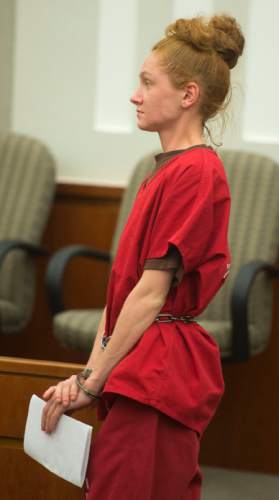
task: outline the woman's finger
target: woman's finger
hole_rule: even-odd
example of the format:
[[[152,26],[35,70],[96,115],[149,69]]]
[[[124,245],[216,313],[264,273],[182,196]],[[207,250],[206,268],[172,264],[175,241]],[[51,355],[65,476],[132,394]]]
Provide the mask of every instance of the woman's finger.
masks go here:
[[[71,401],[75,401],[76,400],[78,395],[79,389],[76,382],[76,376],[73,376],[72,379],[70,390],[70,399]]]
[[[48,414],[53,404],[53,399],[50,399],[45,405],[42,412],[41,423],[41,429],[44,431],[46,431],[47,423]]]
[[[63,395],[63,382],[59,382],[56,387],[55,396],[56,401],[59,403],[62,401]]]
[[[54,431],[61,416],[64,413],[65,409],[63,406],[63,404],[56,403],[53,407],[51,412],[48,414],[47,425],[47,432],[50,433]]]
[[[53,411],[54,405],[55,404],[53,400],[45,412],[44,427],[45,432],[49,433],[49,424],[50,416]]]
[[[64,407],[66,407],[69,405],[70,399],[70,385],[68,381],[62,385],[62,390],[61,395],[62,393],[62,399],[61,401]]]
[[[43,394],[43,399],[48,400],[52,395],[55,391],[56,390],[56,386],[50,386]]]
[[[71,376],[71,377],[62,383],[62,393],[61,391],[62,397],[62,401],[64,406],[68,406],[71,400],[71,394],[72,386],[75,380],[75,376]]]
[[[55,400],[53,400],[46,414],[46,419],[45,430],[47,433],[51,433],[54,430],[59,417],[64,411],[63,405]]]

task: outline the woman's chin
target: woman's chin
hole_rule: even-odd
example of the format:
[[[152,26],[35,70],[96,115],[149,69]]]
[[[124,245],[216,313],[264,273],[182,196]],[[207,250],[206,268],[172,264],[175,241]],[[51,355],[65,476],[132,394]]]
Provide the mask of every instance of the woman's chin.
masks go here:
[[[137,122],[137,126],[140,130],[153,132],[157,131],[156,127],[151,125],[152,124],[149,124],[142,122],[139,120]]]

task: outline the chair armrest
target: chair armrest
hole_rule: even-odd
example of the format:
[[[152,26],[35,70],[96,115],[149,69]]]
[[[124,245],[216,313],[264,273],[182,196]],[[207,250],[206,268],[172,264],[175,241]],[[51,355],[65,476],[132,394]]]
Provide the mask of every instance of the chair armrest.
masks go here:
[[[83,257],[96,259],[106,261],[110,261],[110,253],[102,251],[83,245],[70,245],[56,252],[50,259],[46,272],[46,287],[47,299],[52,315],[54,315],[64,310],[63,291],[63,280],[67,265],[75,257]]]
[[[248,321],[248,308],[249,294],[254,280],[259,272],[265,272],[272,278],[279,278],[279,269],[274,266],[273,265],[261,260],[254,260],[242,266],[236,278],[233,290],[231,304],[232,328],[232,357],[228,359],[228,361],[239,362],[243,362],[248,360],[250,356],[249,328]]]
[[[44,255],[47,255],[48,251],[43,248],[33,244],[26,242],[22,240],[3,240],[5,241],[0,241],[0,267],[1,265],[8,253],[14,250],[21,250],[33,257]]]

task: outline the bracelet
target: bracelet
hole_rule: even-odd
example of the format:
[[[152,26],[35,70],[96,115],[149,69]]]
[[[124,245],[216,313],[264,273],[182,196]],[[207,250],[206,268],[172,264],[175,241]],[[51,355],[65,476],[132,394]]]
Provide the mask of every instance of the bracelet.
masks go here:
[[[76,377],[76,382],[78,386],[84,393],[92,398],[97,399],[97,400],[101,399],[100,396],[95,395],[95,394],[85,387],[80,381],[80,375],[82,374],[77,374]]]

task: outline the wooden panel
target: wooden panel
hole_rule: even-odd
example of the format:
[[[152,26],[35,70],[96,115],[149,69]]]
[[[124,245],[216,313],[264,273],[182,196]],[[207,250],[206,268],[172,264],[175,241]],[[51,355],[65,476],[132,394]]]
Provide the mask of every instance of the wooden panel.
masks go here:
[[[1,500],[28,500],[32,499],[41,500],[57,499],[62,500],[81,500],[83,496],[82,490],[50,473],[23,452],[23,438],[25,425],[30,397],[34,393],[41,395],[42,391],[51,384],[67,377],[71,374],[80,371],[82,365],[45,362],[43,361],[0,357],[0,390],[2,397],[0,401],[0,482]],[[97,420],[95,410],[86,409],[75,413],[75,417],[89,424],[94,426],[93,440],[101,425]],[[8,393],[8,397],[4,397]]]
[[[279,400],[278,396],[279,368],[278,356],[279,350],[279,281],[275,285],[275,295],[273,323],[270,344],[265,352],[251,358],[249,362],[223,366],[224,375],[226,386],[225,394],[218,411],[215,417],[204,435],[201,451],[201,460],[204,464],[269,473],[279,474],[279,463],[278,459],[279,439],[278,425],[279,419]]]
[[[0,357],[0,394],[10,394],[5,403],[5,408],[4,412],[0,414],[0,435],[12,438],[22,438],[24,431],[28,406],[32,393],[42,397],[43,392],[51,385],[55,385],[62,379],[64,379],[73,374],[81,371],[83,365],[65,364],[25,360]],[[95,428],[99,428],[100,424],[96,419],[95,411],[85,410],[74,413],[79,420],[89,422]]]
[[[14,449],[2,447],[0,442],[0,464],[5,464],[4,468],[1,466],[0,482],[1,500],[84,500],[83,490],[55,476],[42,467],[24,453],[20,445]]]

